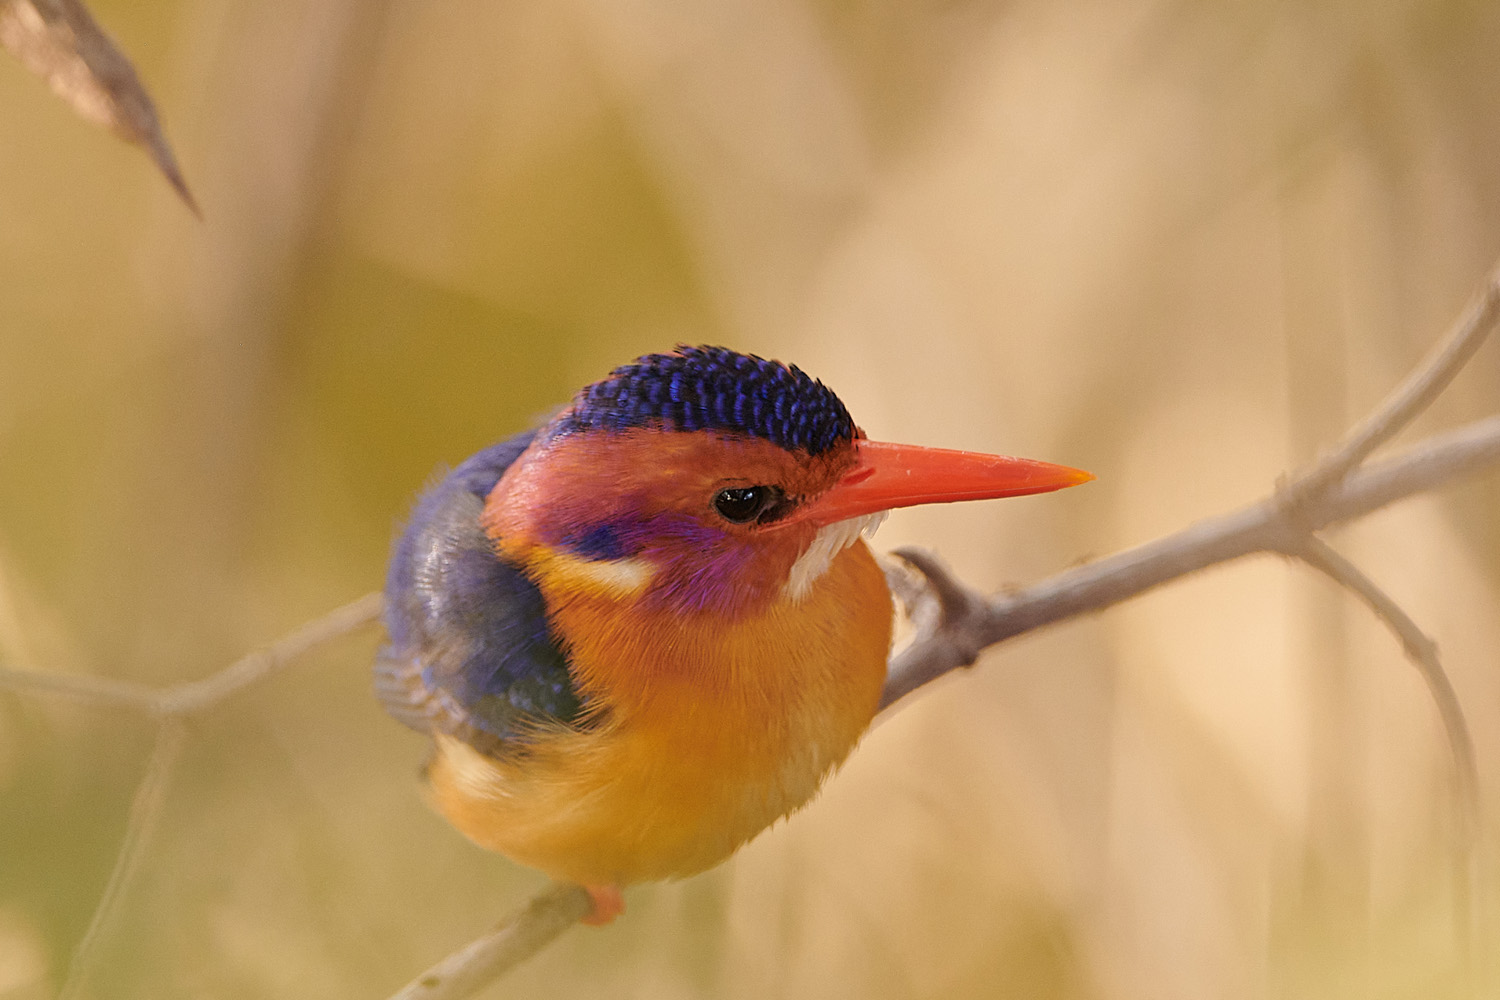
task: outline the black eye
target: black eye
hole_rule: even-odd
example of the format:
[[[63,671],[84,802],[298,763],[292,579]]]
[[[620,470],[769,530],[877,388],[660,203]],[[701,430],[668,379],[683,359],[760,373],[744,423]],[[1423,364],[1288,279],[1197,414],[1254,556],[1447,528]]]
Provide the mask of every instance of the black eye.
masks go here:
[[[761,486],[727,488],[719,491],[714,500],[715,509],[726,519],[734,523],[746,523],[755,519],[770,505],[774,495],[773,488]]]

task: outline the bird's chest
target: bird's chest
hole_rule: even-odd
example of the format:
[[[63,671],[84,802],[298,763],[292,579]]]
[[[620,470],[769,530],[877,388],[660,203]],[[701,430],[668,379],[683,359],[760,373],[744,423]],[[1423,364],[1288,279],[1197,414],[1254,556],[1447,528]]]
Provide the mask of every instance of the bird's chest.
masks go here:
[[[684,874],[716,863],[757,832],[806,802],[829,771],[844,760],[872,719],[883,683],[890,639],[891,605],[883,577],[865,545],[858,544],[840,553],[822,581],[799,601],[781,601],[760,614],[727,621],[578,601],[557,601],[554,623],[568,644],[574,678],[584,699],[603,711],[599,727],[581,738],[570,764],[580,797],[607,814],[622,843],[638,843],[645,854],[657,853],[672,870],[653,874]]]

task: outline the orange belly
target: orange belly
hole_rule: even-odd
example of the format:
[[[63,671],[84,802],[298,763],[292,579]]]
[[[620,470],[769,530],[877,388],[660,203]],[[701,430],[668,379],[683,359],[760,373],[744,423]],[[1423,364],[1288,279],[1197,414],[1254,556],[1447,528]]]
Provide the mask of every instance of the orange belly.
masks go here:
[[[559,633],[567,637],[576,682],[586,699],[608,708],[599,725],[586,731],[542,735],[522,753],[504,760],[487,757],[451,737],[440,736],[429,774],[438,810],[475,842],[560,879],[594,885],[639,882],[693,874],[720,862],[758,832],[811,799],[822,779],[845,759],[872,719],[884,679],[891,632],[891,603],[882,573],[861,541],[842,551],[801,602],[777,601],[761,613],[727,625],[715,617],[686,618],[598,597],[545,593]]]

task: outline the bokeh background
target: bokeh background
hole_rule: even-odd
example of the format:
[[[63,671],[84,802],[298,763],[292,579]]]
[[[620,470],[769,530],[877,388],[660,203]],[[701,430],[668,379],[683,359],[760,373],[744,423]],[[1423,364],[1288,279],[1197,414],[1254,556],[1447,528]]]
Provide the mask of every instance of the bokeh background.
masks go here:
[[[95,0],[93,11],[138,63],[206,217],[195,221],[138,152],[83,124],[11,59],[0,66],[0,663],[164,684],[199,677],[379,584],[394,530],[433,470],[522,427],[619,362],[679,342],[718,342],[796,362],[837,389],[871,436],[1043,457],[1094,470],[1100,482],[1056,496],[897,513],[876,541],[936,547],[965,578],[989,589],[1027,581],[1253,500],[1366,411],[1433,342],[1500,251],[1500,5],[1473,0],[1248,3],[1219,0],[921,0],[860,4],[813,0],[457,0],[436,4],[351,0]],[[1464,997],[1451,877],[1451,778],[1435,710],[1393,641],[1354,601],[1303,569],[1267,558],[1222,567],[1119,608],[1012,642],[883,721],[818,801],[710,874],[630,892],[628,916],[607,931],[575,930],[487,995],[572,997],[1013,998]],[[381,997],[521,903],[543,880],[470,846],[425,808],[416,783],[423,741],[383,716],[367,690],[373,628],[333,645],[195,722],[135,883],[101,942],[84,995],[113,998]],[[51,998],[104,887],[154,728],[128,712],[0,691],[0,998]],[[1380,513],[1333,536],[1437,637],[1474,730],[1489,803],[1500,790],[1500,485],[1494,473]],[[1495,412],[1500,370],[1491,344],[1413,434]],[[1494,809],[1483,830],[1482,910],[1498,913]],[[1478,927],[1480,966],[1500,947],[1500,923]]]

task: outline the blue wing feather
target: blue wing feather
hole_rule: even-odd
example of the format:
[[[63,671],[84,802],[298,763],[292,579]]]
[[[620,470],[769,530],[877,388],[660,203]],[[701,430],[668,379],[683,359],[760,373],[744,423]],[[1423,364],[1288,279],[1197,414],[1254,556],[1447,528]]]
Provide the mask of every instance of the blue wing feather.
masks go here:
[[[423,732],[451,732],[490,754],[515,751],[542,729],[580,724],[587,714],[572,683],[566,655],[551,632],[543,595],[518,567],[500,558],[478,522],[487,494],[536,435],[531,431],[486,449],[467,459],[420,499],[395,549],[386,583],[386,626],[391,640],[375,664],[375,692],[387,710],[400,721]]]

